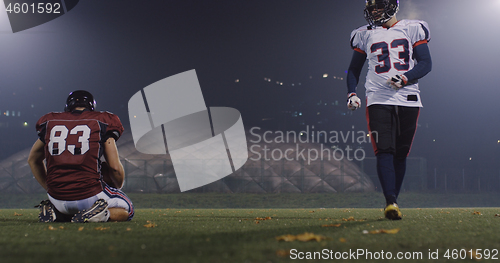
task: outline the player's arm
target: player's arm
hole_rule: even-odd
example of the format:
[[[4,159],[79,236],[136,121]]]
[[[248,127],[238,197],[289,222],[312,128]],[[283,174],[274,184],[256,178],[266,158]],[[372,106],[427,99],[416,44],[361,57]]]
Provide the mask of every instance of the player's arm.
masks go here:
[[[124,169],[119,157],[118,151],[116,145],[115,138],[109,137],[104,144],[104,156],[109,167],[109,175],[116,188],[121,188],[123,184],[124,180]]]
[[[427,42],[425,40],[417,44],[413,49],[413,53],[417,63],[413,68],[402,75],[398,75],[393,77],[388,80],[388,84],[396,90],[401,88],[408,83],[411,83],[423,77],[427,74],[432,70],[432,61],[430,53]]]
[[[35,178],[44,189],[47,190],[46,180],[47,174],[46,167],[44,163],[45,156],[44,149],[45,144],[39,139],[33,145],[28,158],[28,163]]]
[[[356,92],[356,88],[359,82],[360,75],[363,67],[366,60],[366,53],[359,49],[354,49],[354,50],[350,65],[348,69],[347,77],[348,99],[347,105],[349,109],[354,110],[360,107],[361,105],[360,99],[357,96]]]
[[[414,67],[414,68],[404,74],[407,78],[409,82],[422,78],[432,70],[432,61],[430,53],[427,42],[422,43],[422,44],[415,46],[413,52],[414,52],[414,56],[418,63]]]

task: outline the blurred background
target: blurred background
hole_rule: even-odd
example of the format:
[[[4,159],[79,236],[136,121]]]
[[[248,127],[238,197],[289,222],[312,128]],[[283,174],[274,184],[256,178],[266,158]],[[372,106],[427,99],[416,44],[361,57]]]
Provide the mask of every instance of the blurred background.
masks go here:
[[[126,132],[130,133],[127,104],[130,97],[142,88],[163,78],[192,69],[196,70],[207,106],[224,106],[236,108],[241,112],[245,128],[260,127],[264,130],[279,131],[301,131],[308,127],[323,131],[366,131],[365,110],[351,112],[346,109],[346,72],[352,53],[348,43],[351,31],[367,23],[363,17],[364,1],[318,0],[277,0],[233,1],[172,0],[166,1],[87,0],[79,2],[69,13],[42,25],[13,34],[4,7],[0,7],[0,159],[4,160],[3,173],[12,176],[14,162],[20,162],[36,139],[35,122],[49,111],[62,111],[68,92],[84,88],[95,95],[98,110],[112,111],[122,119]],[[433,60],[433,71],[419,81],[424,107],[421,111],[417,132],[410,157],[414,158],[408,172],[418,176],[418,186],[409,189],[441,189],[453,191],[500,191],[500,122],[494,117],[500,110],[500,88],[497,80],[500,36],[498,32],[500,0],[462,0],[401,0],[398,19],[420,19],[428,22],[432,39],[429,44]],[[351,144],[367,151],[366,161],[356,163],[365,174],[377,184],[371,144]],[[363,102],[365,66],[358,90]],[[328,147],[344,147],[350,143],[332,144]]]

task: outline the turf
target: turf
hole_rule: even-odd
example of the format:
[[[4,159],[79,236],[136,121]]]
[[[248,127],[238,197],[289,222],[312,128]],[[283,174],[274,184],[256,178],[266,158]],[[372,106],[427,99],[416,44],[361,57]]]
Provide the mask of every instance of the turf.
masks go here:
[[[379,209],[328,209],[137,209],[133,221],[121,223],[96,223],[82,224],[60,223],[37,223],[37,209],[0,209],[0,262],[209,262],[290,262],[300,252],[321,252],[325,249],[335,252],[346,252],[367,249],[372,253],[384,251],[386,257],[389,251],[395,258],[397,252],[421,252],[422,260],[400,260],[406,262],[441,262],[445,260],[445,252],[450,248],[450,257],[459,256],[460,249],[491,249],[500,249],[500,238],[496,237],[500,230],[500,217],[495,216],[500,210],[496,208],[449,208],[403,209],[404,219],[399,221],[390,221],[382,218],[383,212]],[[276,237],[284,235],[298,235],[307,232],[323,236],[325,240],[304,242],[298,241],[278,241]],[[397,233],[363,234],[364,230],[370,231],[400,229]],[[439,260],[429,260],[429,252],[438,252]],[[472,262],[470,254],[461,253],[467,258],[459,262]],[[367,262],[365,256],[347,261]],[[454,255],[451,249],[458,249]]]
[[[381,208],[385,203],[381,192],[363,192],[361,193],[293,193],[257,194],[235,193],[231,194],[225,193],[193,193],[171,194],[139,193],[127,193],[136,208],[234,208],[310,208],[322,207],[327,208]],[[446,193],[434,191],[428,192],[406,192],[401,194],[398,199],[398,203],[406,208],[455,207],[500,207],[500,192],[468,193]],[[0,208],[31,208],[42,200],[47,198],[47,194],[20,194],[0,193]]]

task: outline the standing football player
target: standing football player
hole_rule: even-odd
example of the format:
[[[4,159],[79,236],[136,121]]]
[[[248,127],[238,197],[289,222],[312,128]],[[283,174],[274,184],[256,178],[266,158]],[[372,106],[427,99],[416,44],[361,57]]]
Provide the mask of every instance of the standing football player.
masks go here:
[[[34,144],[29,155],[28,162],[33,174],[42,187],[47,191],[49,200],[41,201],[39,218],[40,222],[91,222],[124,221],[131,220],[134,214],[133,204],[127,196],[120,190],[124,180],[124,170],[120,161],[115,141],[119,139],[124,129],[118,117],[112,113],[95,111],[95,102],[93,96],[88,91],[78,90],[73,92],[68,96],[64,112],[51,112],[41,117],[36,124],[36,128],[39,138]],[[106,162],[99,160],[103,154]]]
[[[350,44],[354,51],[347,75],[348,98],[347,105],[349,109],[356,110],[361,106],[361,102],[356,93],[356,89],[361,71],[366,59],[368,62],[368,71],[365,84],[367,108],[366,113],[368,128],[372,133],[371,138],[377,161],[377,172],[386,201],[386,206],[384,212],[386,218],[397,221],[403,217],[397,203],[397,199],[404,179],[406,167],[406,160],[411,147],[416,129],[421,104],[418,80],[431,71],[432,63],[428,45],[430,35],[427,23],[419,20],[396,20],[396,14],[399,9],[399,0],[367,0],[364,11],[364,15],[369,24],[354,30],[351,34]]]

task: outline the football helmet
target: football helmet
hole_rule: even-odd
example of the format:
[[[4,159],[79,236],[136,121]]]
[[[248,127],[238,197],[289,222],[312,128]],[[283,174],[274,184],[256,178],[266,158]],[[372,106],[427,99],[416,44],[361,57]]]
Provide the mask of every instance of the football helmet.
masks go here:
[[[78,90],[70,93],[66,101],[66,105],[65,106],[64,111],[69,112],[73,111],[76,107],[84,107],[90,111],[94,111],[96,103],[94,99],[92,94],[90,92],[83,90]]]
[[[388,21],[398,12],[399,8],[399,0],[366,0],[366,3],[364,11],[364,16],[368,23],[372,26],[381,26]]]

